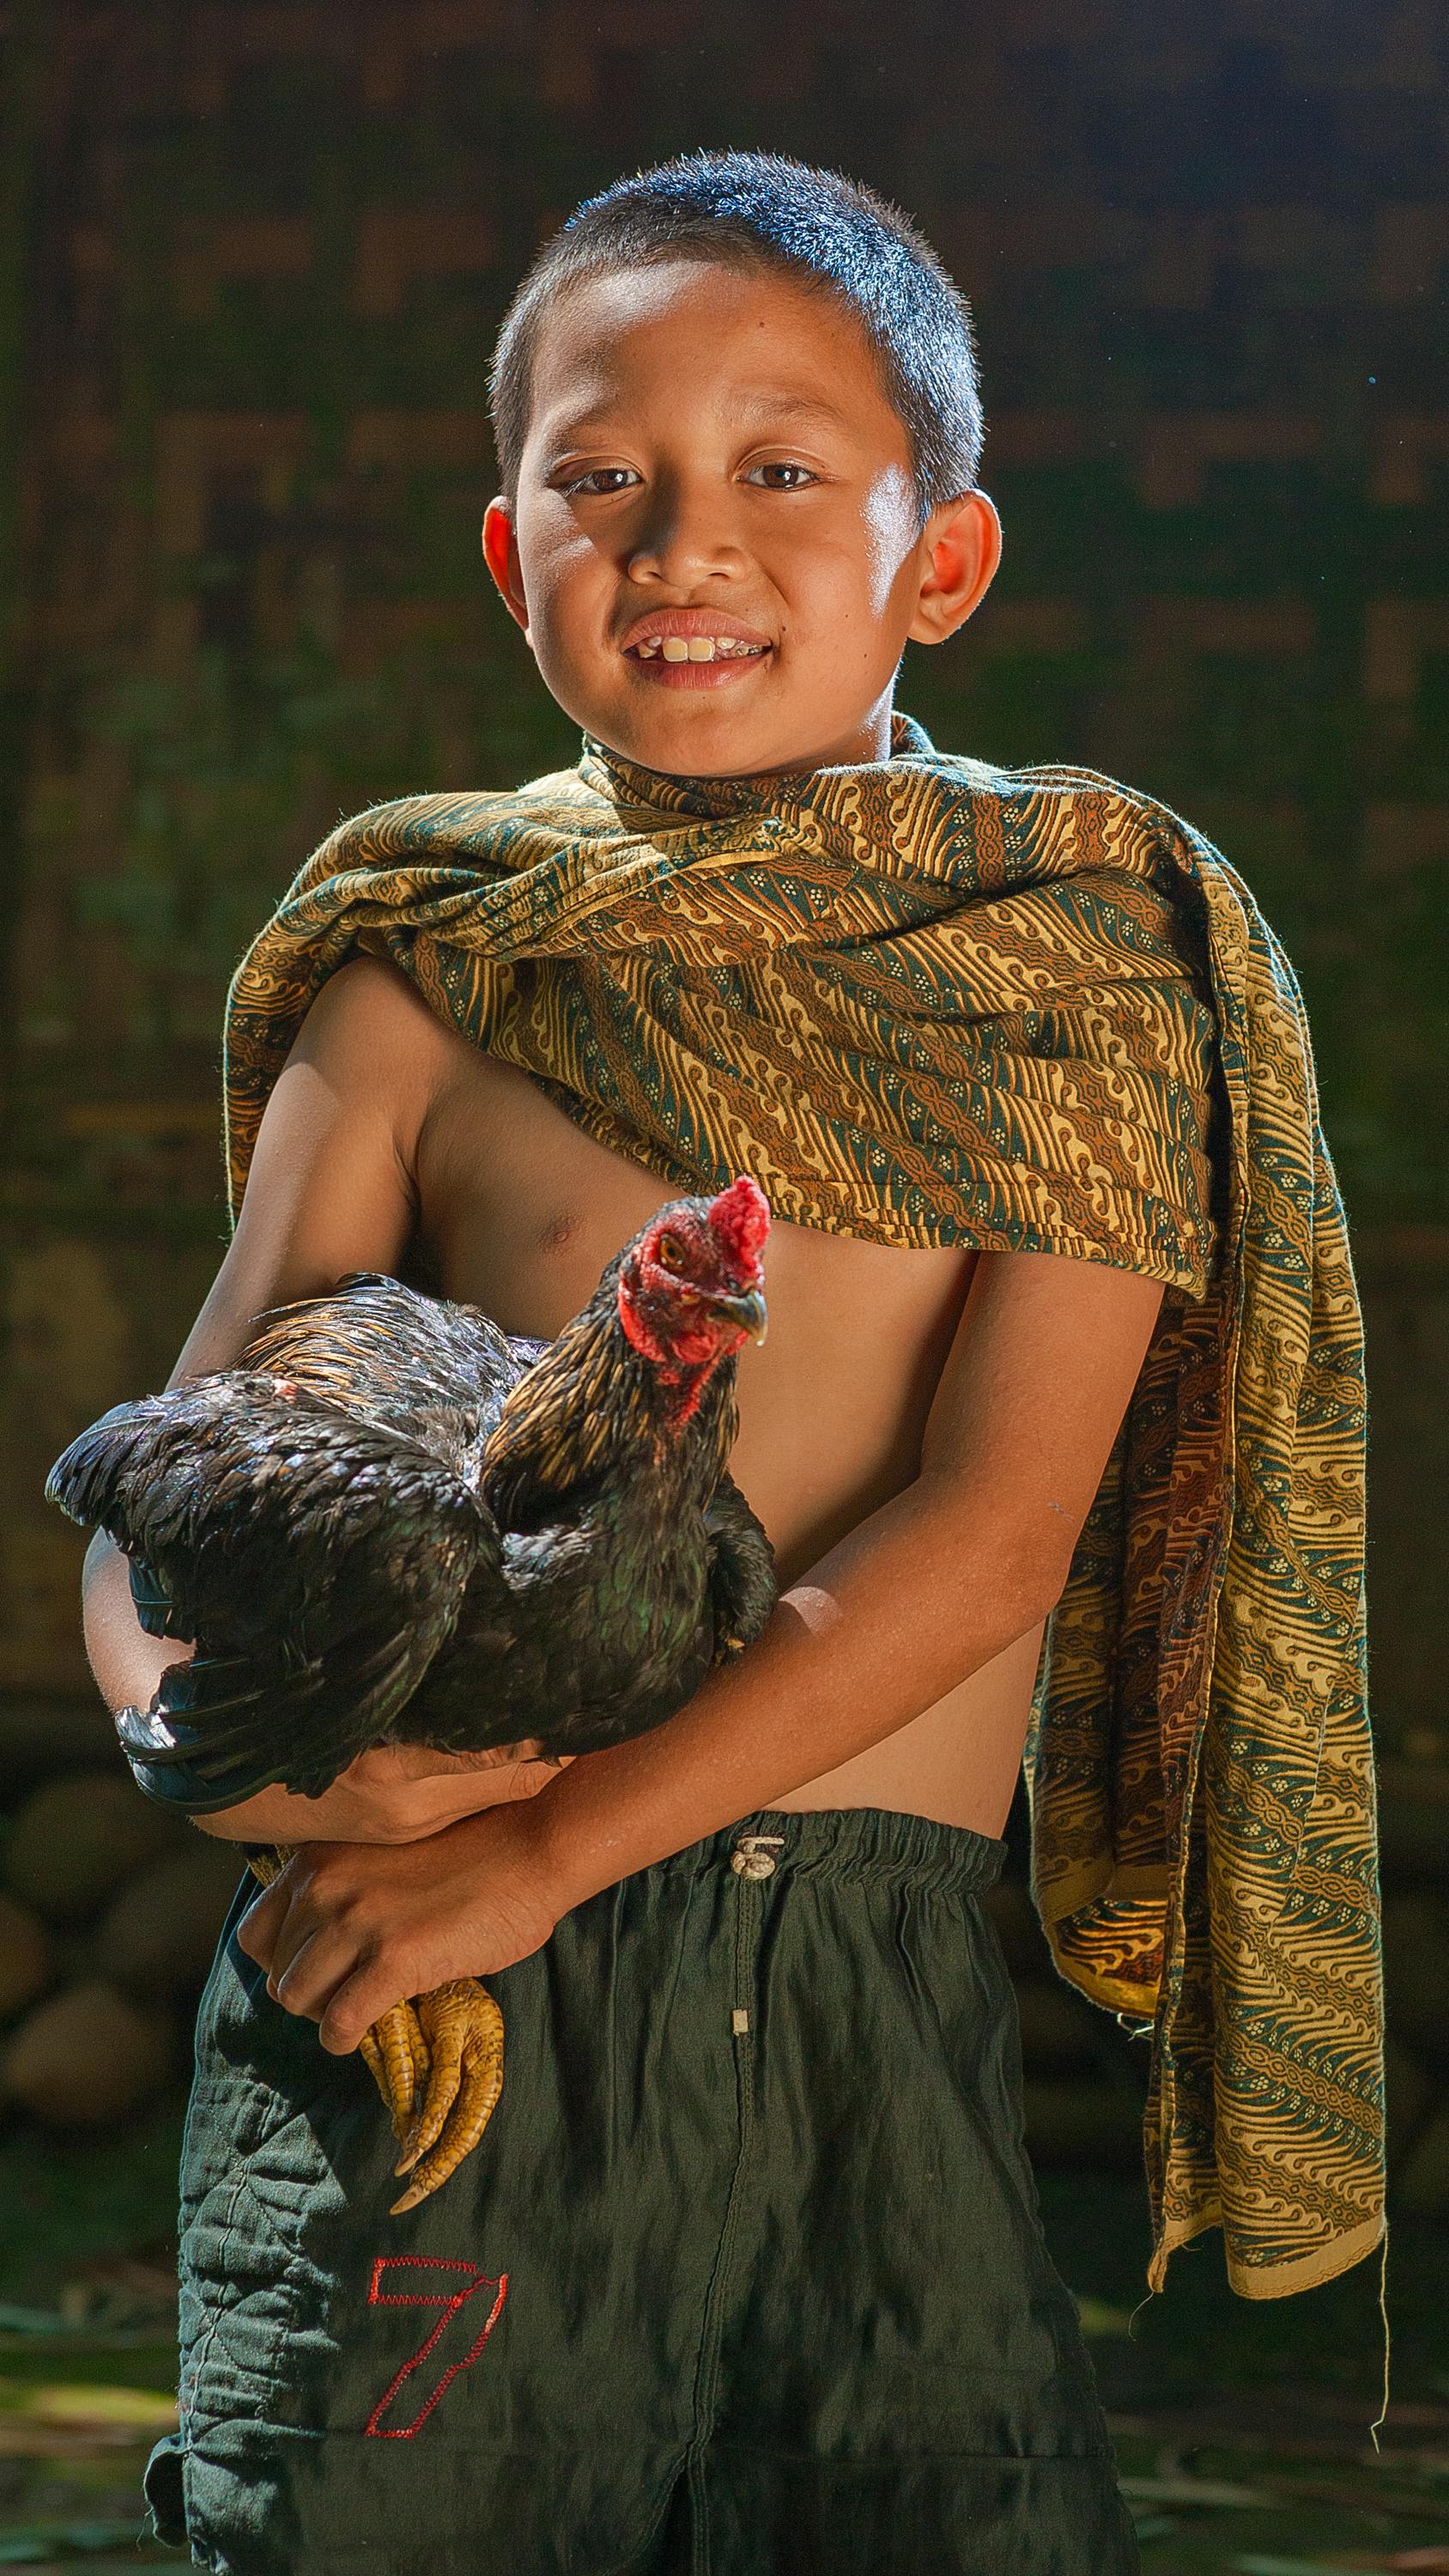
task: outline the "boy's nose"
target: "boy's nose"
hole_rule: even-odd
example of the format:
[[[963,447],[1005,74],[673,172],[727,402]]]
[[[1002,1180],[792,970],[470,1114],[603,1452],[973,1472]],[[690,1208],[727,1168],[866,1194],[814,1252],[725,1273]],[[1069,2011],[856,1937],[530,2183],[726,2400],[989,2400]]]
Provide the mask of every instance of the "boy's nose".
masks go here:
[[[703,574],[740,572],[745,560],[744,551],[729,523],[727,499],[719,494],[708,495],[675,489],[669,492],[658,490],[649,496],[642,525],[636,525],[627,558],[628,575],[637,580],[655,579],[676,588],[685,588]]]

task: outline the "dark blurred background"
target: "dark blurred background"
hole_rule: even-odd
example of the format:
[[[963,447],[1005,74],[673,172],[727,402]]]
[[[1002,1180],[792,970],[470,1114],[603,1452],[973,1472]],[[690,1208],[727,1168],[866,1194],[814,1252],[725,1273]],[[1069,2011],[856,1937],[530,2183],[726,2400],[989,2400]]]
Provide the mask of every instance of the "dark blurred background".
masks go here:
[[[982,478],[1004,514],[1006,557],[989,601],[951,647],[907,656],[899,697],[944,745],[1007,763],[1084,762],[1150,791],[1203,827],[1248,880],[1302,978],[1366,1315],[1370,1390],[1370,1639],[1391,1982],[1395,2361],[1449,2463],[1449,2352],[1434,2341],[1449,2283],[1449,1918],[1443,1893],[1449,1762],[1443,1655],[1448,1345],[1449,460],[1445,19],[1427,0],[1135,6],[1056,0],[1001,7],[481,0],[14,2],[7,10],[0,230],[2,887],[5,1427],[0,1449],[0,1779],[9,1823],[0,1873],[0,2334],[30,2408],[69,2332],[119,2388],[131,2339],[163,2332],[190,2016],[235,1868],[133,1795],[87,1675],[77,1617],[80,1540],[39,1495],[52,1457],[101,1408],[164,1381],[225,1247],[217,1068],[226,979],[298,864],[341,813],[407,791],[513,783],[578,751],[481,570],[478,525],[494,484],[483,384],[495,324],[530,252],[583,195],[672,152],[710,144],[777,148],[867,179],[919,218],[976,308],[989,429]],[[1269,2310],[1226,2299],[1216,2235],[1175,2258],[1178,2286],[1125,2336],[1145,2261],[1138,2049],[1052,1977],[1029,1908],[1020,1804],[1001,1916],[1022,1996],[1033,2145],[1051,2221],[1120,2408],[1279,2374],[1349,2409],[1359,2449],[1378,2378],[1377,2265]],[[1153,2566],[1224,2565],[1202,2497],[1135,2499]],[[0,2399],[0,2486],[40,2476]],[[78,2552],[44,2487],[38,2555]],[[1409,2536],[1437,2545],[1432,2479]]]

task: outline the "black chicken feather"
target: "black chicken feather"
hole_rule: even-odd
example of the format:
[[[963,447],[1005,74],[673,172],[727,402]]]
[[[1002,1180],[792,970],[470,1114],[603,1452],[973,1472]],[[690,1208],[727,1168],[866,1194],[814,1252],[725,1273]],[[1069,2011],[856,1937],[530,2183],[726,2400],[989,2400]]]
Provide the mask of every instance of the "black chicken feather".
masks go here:
[[[546,1754],[589,1750],[655,1723],[691,1693],[713,1662],[759,1633],[776,1597],[770,1543],[724,1467],[737,1428],[733,1356],[716,1368],[681,1434],[666,1378],[624,1336],[617,1307],[623,1252],[607,1265],[594,1296],[551,1345],[506,1335],[479,1307],[436,1300],[375,1272],[350,1273],[331,1293],[272,1310],[236,1368],[112,1410],[57,1461],[45,1490],[76,1519],[100,1522],[129,1556],[138,1615],[150,1633],[196,1640],[194,1659],[167,1668],[151,1712],[124,1711],[117,1723],[142,1787],[192,1813],[215,1811],[273,1783],[316,1795],[367,1745],[395,1740],[468,1751],[536,1739]]]
[[[475,1485],[483,1447],[496,1428],[508,1395],[548,1346],[536,1340],[508,1336],[477,1305],[436,1299],[377,1272],[353,1272],[339,1279],[331,1293],[269,1310],[267,1322],[246,1349],[248,1367],[280,1373],[315,1397],[394,1430],[445,1460]]]
[[[74,1441],[52,1469],[45,1492],[76,1520],[99,1523],[136,1560],[150,1632],[205,1642],[193,1661],[166,1668],[155,1705],[162,1716],[185,1716],[189,1750],[147,1746],[149,1764],[188,1763],[199,1778],[252,1761],[278,1776],[276,1748],[314,1777],[335,1752],[382,1734],[452,1629],[472,1573],[499,1578],[502,1554],[492,1517],[437,1451],[302,1393],[278,1395],[276,1377],[243,1368],[114,1408]],[[196,1475],[199,1443],[208,1462],[205,1481]]]

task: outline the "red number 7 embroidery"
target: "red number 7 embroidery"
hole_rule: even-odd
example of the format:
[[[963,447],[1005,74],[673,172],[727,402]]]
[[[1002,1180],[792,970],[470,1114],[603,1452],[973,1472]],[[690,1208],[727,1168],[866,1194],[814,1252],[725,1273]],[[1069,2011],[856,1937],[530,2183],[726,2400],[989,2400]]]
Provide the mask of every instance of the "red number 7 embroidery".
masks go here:
[[[398,2370],[366,2422],[365,2434],[381,2438],[413,2438],[453,2378],[473,2363],[483,2349],[505,2303],[508,2275],[487,2279],[476,2265],[462,2259],[409,2256],[382,2257],[374,2259],[367,2304],[433,2308],[441,2311],[426,2338]],[[380,2421],[406,2379],[424,2363],[446,2332],[451,2321],[481,2289],[497,2292],[486,2319],[466,2353],[445,2370],[411,2423],[387,2428]],[[385,2272],[405,2267],[468,2274],[467,2282],[455,2289],[384,2290],[380,2285]]]

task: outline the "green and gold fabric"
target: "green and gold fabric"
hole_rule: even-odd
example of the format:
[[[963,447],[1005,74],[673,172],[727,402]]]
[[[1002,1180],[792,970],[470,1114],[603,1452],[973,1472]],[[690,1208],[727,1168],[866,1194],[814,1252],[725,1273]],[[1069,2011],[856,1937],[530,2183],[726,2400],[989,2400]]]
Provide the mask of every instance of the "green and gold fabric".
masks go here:
[[[1060,1972],[1094,2001],[1153,2029],[1145,2146],[1158,2288],[1172,2248],[1220,2223],[1233,2287],[1266,2298],[1322,2282],[1368,2253],[1383,2235],[1383,2021],[1375,1792],[1365,1693],[1363,1333],[1343,1206],[1321,1130],[1310,1036],[1294,971],[1242,878],[1192,826],[1107,777],[1057,766],[1009,771],[938,751],[913,719],[896,715],[888,761],[790,775],[691,780],[648,771],[586,736],[578,764],[515,791],[406,797],[343,821],[310,858],[233,979],[226,1025],[227,1148],[234,1215],[268,1093],[316,991],[359,948],[392,958],[444,1021],[541,1082],[583,1129],[681,1189],[712,1190],[748,1170],[788,1221],[892,1244],[1056,1253],[1142,1271],[1166,1284],[1155,1334],[1043,1646],[1027,1749],[1035,1896]]]

